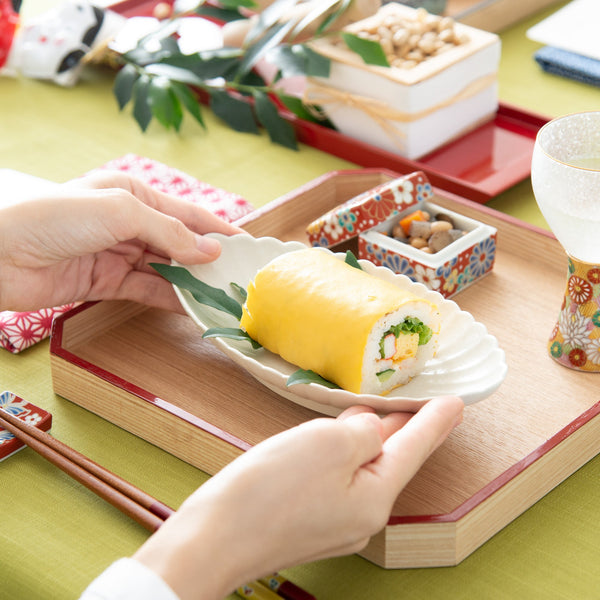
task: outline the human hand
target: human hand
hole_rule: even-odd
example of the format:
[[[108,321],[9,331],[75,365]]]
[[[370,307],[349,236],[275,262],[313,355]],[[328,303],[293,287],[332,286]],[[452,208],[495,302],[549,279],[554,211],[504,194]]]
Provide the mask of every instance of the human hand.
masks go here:
[[[209,232],[233,234],[243,231],[197,205],[154,190],[142,182],[123,173],[106,171],[49,188],[44,196],[37,195],[0,211],[0,308],[7,310],[31,310],[85,300],[127,299],[162,308],[182,312],[171,285],[148,265],[153,262],[170,262],[171,258],[185,264],[210,262],[218,257],[221,248],[217,241],[200,235]]]
[[[385,526],[397,496],[425,461],[461,419],[463,404],[458,397],[440,397],[431,401],[415,414],[396,413],[380,418],[366,407],[355,407],[344,412],[337,419],[319,418],[265,440],[231,463],[192,494],[134,556],[161,576],[183,600],[222,598],[238,586],[262,576],[296,564],[359,551],[368,543],[369,538]]]

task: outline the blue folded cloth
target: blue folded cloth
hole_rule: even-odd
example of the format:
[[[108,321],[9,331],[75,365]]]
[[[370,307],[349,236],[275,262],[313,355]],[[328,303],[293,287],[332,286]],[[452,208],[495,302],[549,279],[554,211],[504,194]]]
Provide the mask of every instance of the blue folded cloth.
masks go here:
[[[595,59],[571,52],[550,46],[546,46],[537,51],[533,56],[545,72],[569,78],[588,84],[600,87],[600,60]]]

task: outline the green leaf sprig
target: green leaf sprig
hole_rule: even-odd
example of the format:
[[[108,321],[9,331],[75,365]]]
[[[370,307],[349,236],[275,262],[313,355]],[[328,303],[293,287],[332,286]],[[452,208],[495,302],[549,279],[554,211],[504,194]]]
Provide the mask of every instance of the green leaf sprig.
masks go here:
[[[150,266],[171,283],[190,292],[195,300],[200,303],[209,306],[232,316],[239,321],[242,315],[242,304],[220,288],[214,287],[194,277],[188,270],[183,267],[159,263],[151,263]],[[206,329],[202,338],[220,337],[249,342],[255,350],[261,348],[261,344],[249,336],[249,334],[240,328],[222,327],[215,327]],[[248,293],[243,287],[235,283],[230,283],[231,287],[245,300]]]
[[[235,131],[257,134],[264,127],[272,142],[291,149],[298,148],[294,126],[280,113],[283,107],[302,119],[321,122],[326,126],[333,126],[314,107],[305,105],[299,98],[291,97],[275,85],[280,78],[298,75],[328,78],[331,60],[310,49],[309,43],[320,37],[333,34],[331,27],[348,8],[353,0],[322,0],[298,23],[282,19],[301,0],[276,0],[261,13],[246,37],[242,48],[227,47],[183,55],[177,42],[176,20],[183,15],[176,14],[157,29],[140,40],[135,48],[123,53],[116,53],[116,61],[122,66],[115,78],[113,89],[120,111],[132,104],[132,114],[142,131],[146,131],[153,118],[168,129],[179,131],[186,111],[205,129],[201,105],[208,104],[214,113]],[[223,0],[218,7],[200,0],[193,13],[224,22],[249,18],[246,10],[257,8],[254,0]],[[357,53],[367,64],[388,64],[380,44],[343,33],[342,37],[352,51]],[[252,70],[266,56],[277,67],[277,73],[273,82],[268,84]],[[300,43],[293,41],[309,24],[321,20],[313,37]]]
[[[223,290],[219,288],[211,286],[194,277],[188,270],[183,267],[159,263],[151,263],[150,266],[171,283],[181,288],[189,291],[197,302],[204,304],[231,315],[239,321],[242,316],[242,305]]]
[[[338,385],[322,377],[312,370],[307,370],[299,369],[289,376],[286,382],[287,387],[297,384],[309,384],[314,383],[322,385],[331,389],[340,389]]]
[[[341,35],[347,46],[356,53],[360,55],[363,60],[366,64],[371,64],[376,66],[389,67],[390,65],[384,52],[379,42],[363,38],[347,32],[343,32]]]
[[[258,349],[262,347],[260,343],[251,338],[248,333],[238,328],[214,327],[206,330],[202,337],[205,338],[210,338],[223,337],[240,341],[246,341],[250,343],[254,349]]]
[[[356,257],[352,252],[351,250],[347,250],[345,257],[345,263],[359,270],[363,270]]]

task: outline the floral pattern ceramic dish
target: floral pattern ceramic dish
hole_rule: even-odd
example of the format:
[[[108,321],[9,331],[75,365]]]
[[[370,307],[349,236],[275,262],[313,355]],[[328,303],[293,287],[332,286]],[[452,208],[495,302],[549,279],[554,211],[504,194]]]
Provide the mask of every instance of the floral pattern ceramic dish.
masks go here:
[[[492,271],[496,254],[497,232],[493,227],[444,209],[434,204],[435,193],[427,177],[421,170],[382,184],[351,199],[318,218],[307,227],[307,234],[311,245],[330,248],[353,238],[358,238],[358,258],[366,259],[376,265],[387,267],[396,273],[405,275],[448,298],[453,296]],[[391,234],[394,224],[409,213],[418,210],[425,210],[432,214],[445,214],[466,234],[436,254],[427,254],[421,250],[394,239]]]

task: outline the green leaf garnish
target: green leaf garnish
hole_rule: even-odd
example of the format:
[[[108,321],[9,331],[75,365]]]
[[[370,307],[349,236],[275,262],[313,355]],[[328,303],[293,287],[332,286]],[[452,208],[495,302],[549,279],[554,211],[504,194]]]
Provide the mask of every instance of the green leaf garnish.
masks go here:
[[[240,321],[242,314],[242,306],[238,301],[231,297],[223,290],[209,285],[197,279],[186,268],[159,263],[151,263],[150,266],[171,283],[190,292],[196,301],[231,315]]]
[[[253,338],[250,337],[248,333],[238,328],[214,327],[215,328],[210,328],[203,334],[202,338],[223,337],[240,341],[249,341],[254,349],[258,349],[262,347],[260,343],[256,342]]]
[[[150,266],[171,283],[190,292],[197,302],[210,306],[233,316],[239,321],[242,315],[242,306],[238,301],[228,295],[224,290],[209,285],[196,278],[186,268],[160,263],[150,263]],[[248,333],[239,328],[223,327],[214,327],[209,329],[203,334],[202,338],[221,337],[250,342],[254,350],[262,347],[260,343],[251,338]],[[245,299],[247,295],[246,290],[234,282],[229,284]]]
[[[328,77],[330,73],[331,62],[330,59],[316,52],[307,46],[300,44],[292,45],[281,45],[274,48],[269,52],[269,61],[276,65],[279,69],[279,73],[280,77],[312,76],[319,77]]]
[[[320,123],[325,120],[317,118],[317,115],[312,112],[309,112],[306,107],[299,98],[292,96],[288,96],[284,94],[278,94],[278,96],[283,105],[291,112],[301,119],[312,122]]]
[[[169,65],[186,71],[194,75],[196,79],[190,81],[196,85],[201,84],[205,80],[222,77],[228,80],[233,78],[236,73],[236,68],[242,55],[242,50],[235,48],[218,48],[220,49],[211,50],[185,55],[177,53],[162,57],[160,61],[160,65]],[[180,77],[178,73],[173,76]]]
[[[358,54],[363,60],[367,64],[385,67],[389,67],[390,66],[385,54],[381,46],[378,42],[372,41],[347,32],[343,32],[342,37],[348,48]]]
[[[150,78],[146,75],[141,75],[136,81],[133,86],[133,103],[134,101],[133,115],[140,128],[145,132],[152,118],[152,113],[149,102],[148,95],[148,91],[150,83]]]
[[[291,77],[302,76],[306,74],[307,64],[306,57],[301,49],[303,47],[299,45],[290,46],[288,45],[280,45],[270,51],[269,56],[270,61],[277,65],[279,69],[279,76],[284,78]]]
[[[231,282],[230,285],[240,296],[241,297],[243,302],[245,302],[247,298],[247,291],[245,288],[234,282]]]
[[[258,128],[254,119],[252,108],[245,100],[236,98],[223,91],[216,91],[211,94],[211,100],[210,105],[214,113],[224,121],[232,128],[237,131],[258,134]]]
[[[307,46],[301,46],[304,55],[306,59],[306,74],[309,76],[329,78],[331,67],[331,60],[313,50]]]
[[[179,52],[177,41],[171,36],[176,30],[172,23],[163,26],[156,32],[149,34],[142,39],[135,48],[125,53],[124,57],[127,62],[143,67],[153,63],[159,62],[164,58]],[[153,41],[151,45],[152,49],[148,50],[150,44],[146,45],[143,40]]]
[[[362,271],[363,270],[356,257],[350,250],[347,250],[345,258],[345,263],[357,269]]]
[[[200,108],[198,100],[189,87],[179,82],[173,81],[172,86],[173,91],[180,101],[181,103],[203,128],[206,128]]]
[[[224,47],[188,54],[182,53],[178,38],[178,15],[160,22],[158,28],[142,37],[134,48],[122,53],[113,52],[122,67],[116,75],[113,91],[121,110],[130,102],[133,106],[132,114],[142,131],[146,131],[153,117],[165,128],[180,129],[184,113],[188,112],[204,127],[200,104],[210,98],[210,107],[229,127],[237,131],[259,133],[259,125],[263,126],[274,143],[296,149],[296,130],[288,120],[289,114],[278,114],[282,104],[301,118],[335,130],[334,126],[328,119],[319,117],[320,107],[287,97],[278,84],[279,79],[296,76],[329,78],[331,60],[309,47],[312,41],[329,34],[340,17],[351,7],[354,0],[324,0],[314,3],[304,17],[297,20],[285,18],[302,0],[276,0],[258,14],[240,48]],[[199,0],[194,8],[184,9],[224,22],[254,18],[249,11],[258,8],[255,0],[222,0],[218,6],[207,5],[203,0]],[[376,42],[342,34],[351,50],[358,53],[366,63],[389,66],[380,45]],[[266,81],[253,68],[265,58],[276,67],[275,77]],[[296,43],[298,33],[307,38]]]
[[[265,93],[255,89],[254,94],[256,116],[260,123],[267,131],[271,140],[276,143],[296,151],[298,148],[293,127],[281,117],[276,107]]]
[[[128,104],[132,97],[133,87],[140,75],[137,69],[132,64],[127,64],[116,74],[113,90],[120,109],[121,110]]]
[[[152,113],[165,128],[173,127],[178,131],[180,127],[183,115],[181,105],[177,97],[173,91],[170,80],[164,77],[155,77],[151,79],[148,91],[148,100]]]
[[[322,377],[313,371],[309,370],[299,369],[287,378],[286,385],[287,387],[297,384],[307,384],[314,383],[322,385],[331,389],[339,389],[338,385]]]

